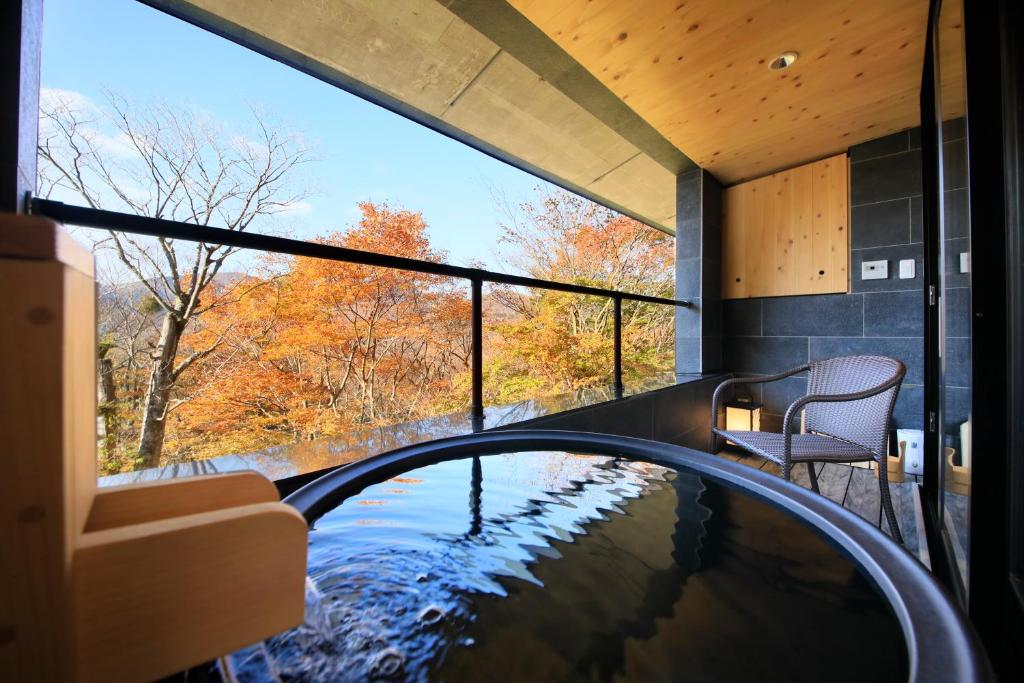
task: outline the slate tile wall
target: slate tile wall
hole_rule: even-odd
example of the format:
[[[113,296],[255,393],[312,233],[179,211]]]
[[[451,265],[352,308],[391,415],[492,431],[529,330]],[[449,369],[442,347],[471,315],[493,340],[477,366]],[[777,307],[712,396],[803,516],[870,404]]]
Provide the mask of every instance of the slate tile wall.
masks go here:
[[[574,430],[651,439],[679,445],[703,451],[707,450],[711,424],[710,413],[713,390],[729,375],[721,374],[710,374],[655,391],[509,425],[496,429],[537,429]]]
[[[676,309],[676,372],[680,374],[697,374],[716,371],[722,368],[722,314],[720,265],[721,259],[721,185],[704,169],[694,169],[677,177],[676,298],[690,300],[691,307]]]
[[[850,149],[851,175],[851,292],[846,294],[731,300],[722,302],[724,368],[740,374],[770,374],[813,360],[849,354],[879,354],[900,358],[909,369],[894,412],[895,427],[922,428],[923,419],[923,348],[924,314],[920,136],[914,129],[864,143]],[[764,403],[763,429],[778,429],[787,406],[806,391],[806,377],[798,377],[767,385],[750,385],[750,393]],[[889,279],[864,281],[859,278],[863,260],[889,260]],[[898,260],[915,259],[915,278],[898,279]],[[950,300],[954,309],[962,307],[967,299],[953,290]]]

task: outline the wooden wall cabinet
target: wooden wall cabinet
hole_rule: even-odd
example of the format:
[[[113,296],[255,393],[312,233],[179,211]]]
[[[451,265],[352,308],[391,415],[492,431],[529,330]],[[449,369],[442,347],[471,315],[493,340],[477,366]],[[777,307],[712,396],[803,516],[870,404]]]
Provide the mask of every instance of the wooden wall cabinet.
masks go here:
[[[723,197],[722,266],[722,298],[727,299],[831,293],[846,293],[849,289],[849,164],[845,153],[727,188]]]

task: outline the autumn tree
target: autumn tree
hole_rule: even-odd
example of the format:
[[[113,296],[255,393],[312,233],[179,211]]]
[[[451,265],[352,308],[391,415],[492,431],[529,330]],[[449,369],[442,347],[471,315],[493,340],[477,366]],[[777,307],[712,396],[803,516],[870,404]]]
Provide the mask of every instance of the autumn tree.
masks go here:
[[[98,341],[98,411],[100,418],[100,448],[101,468],[105,471],[117,471],[131,463],[130,450],[134,450],[134,443],[126,448],[126,443],[138,435],[137,417],[140,413],[150,364],[149,351],[160,330],[159,308],[152,299],[141,293],[139,284],[129,281],[118,282],[116,277],[100,270],[99,279],[103,283],[98,299],[97,313]]]
[[[204,361],[207,373],[214,378],[176,413],[170,438],[176,449],[191,458],[321,438],[372,425],[391,424],[432,414],[435,397],[452,394],[452,379],[468,367],[471,350],[468,291],[464,285],[443,277],[308,257],[295,257],[278,267],[275,282],[258,288],[242,282],[251,292],[210,313],[190,342],[200,347],[223,339],[216,352]],[[366,202],[360,204],[361,218],[356,225],[318,240],[323,243],[429,261],[444,261],[445,255],[431,247],[421,214]]]
[[[630,218],[563,190],[539,191],[537,200],[514,207],[503,206],[507,218],[499,238],[505,267],[538,278],[671,298],[674,290],[674,245],[671,237]],[[492,296],[513,315],[502,316],[489,340],[490,353],[486,369],[491,401],[504,402],[609,383],[612,366],[613,303],[611,299],[540,290],[497,287]],[[628,301],[623,304],[623,357],[626,376],[637,379],[672,368],[673,307]]]
[[[295,184],[296,169],[309,159],[309,151],[299,137],[278,130],[254,109],[250,130],[225,130],[193,110],[155,101],[136,107],[118,96],[108,95],[105,106],[97,107],[51,92],[42,101],[39,146],[39,195],[76,198],[87,206],[240,231],[264,227],[273,216],[289,209],[302,199],[306,192]],[[178,404],[172,393],[193,366],[216,351],[224,340],[212,337],[205,346],[180,354],[184,333],[204,315],[227,302],[210,287],[236,249],[217,244],[183,243],[168,238],[142,239],[111,230],[95,247],[110,250],[123,268],[145,292],[146,299],[159,313],[159,330],[148,341],[146,379],[137,448],[138,463],[149,468],[160,463],[169,412]]]

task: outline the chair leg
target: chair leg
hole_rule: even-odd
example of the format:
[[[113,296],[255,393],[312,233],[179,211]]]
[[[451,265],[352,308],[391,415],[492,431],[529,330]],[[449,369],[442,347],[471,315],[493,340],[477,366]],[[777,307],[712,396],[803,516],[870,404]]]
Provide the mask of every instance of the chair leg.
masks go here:
[[[807,467],[812,490],[816,493],[820,493],[819,487],[814,468],[814,464],[811,460],[806,462]]]
[[[883,462],[877,465],[879,468],[879,474],[878,479],[879,483],[881,503],[885,514],[892,537],[898,543],[902,546],[904,542],[893,508],[887,473],[887,463]]]

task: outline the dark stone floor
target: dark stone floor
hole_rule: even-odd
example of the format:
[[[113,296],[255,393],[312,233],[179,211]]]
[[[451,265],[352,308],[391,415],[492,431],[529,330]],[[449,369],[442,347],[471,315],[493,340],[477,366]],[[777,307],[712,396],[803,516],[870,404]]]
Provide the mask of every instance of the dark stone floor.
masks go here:
[[[877,478],[872,468],[830,463],[815,463],[815,469],[821,494],[862,517],[890,536],[889,528],[881,509],[881,499]],[[907,549],[926,565],[931,566],[928,558],[916,488],[918,484],[914,475],[907,475],[907,481],[897,484],[891,482],[890,487],[895,512]],[[772,462],[731,449],[725,449],[718,455],[749,466],[778,474],[780,469]],[[810,481],[806,466],[802,464],[794,468],[792,478],[793,482],[810,489]]]

